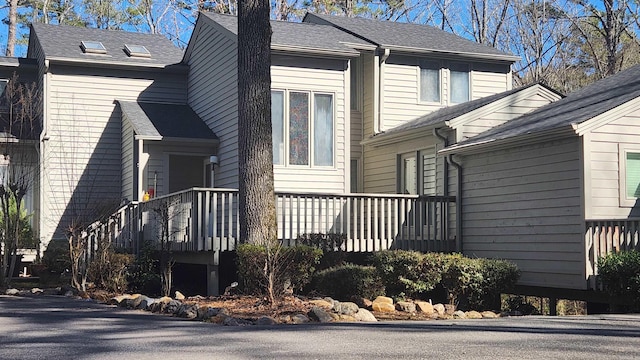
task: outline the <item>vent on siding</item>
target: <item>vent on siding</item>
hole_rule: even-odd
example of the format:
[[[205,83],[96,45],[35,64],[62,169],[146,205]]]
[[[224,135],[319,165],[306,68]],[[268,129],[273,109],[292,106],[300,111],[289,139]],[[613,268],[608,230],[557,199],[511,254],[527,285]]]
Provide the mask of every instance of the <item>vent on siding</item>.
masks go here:
[[[107,50],[101,42],[97,41],[81,41],[81,48],[84,53],[97,54],[106,54]]]
[[[130,57],[137,57],[150,58],[151,56],[150,52],[148,50],[145,46],[139,45],[133,45],[125,44],[124,46],[124,50],[126,54]]]

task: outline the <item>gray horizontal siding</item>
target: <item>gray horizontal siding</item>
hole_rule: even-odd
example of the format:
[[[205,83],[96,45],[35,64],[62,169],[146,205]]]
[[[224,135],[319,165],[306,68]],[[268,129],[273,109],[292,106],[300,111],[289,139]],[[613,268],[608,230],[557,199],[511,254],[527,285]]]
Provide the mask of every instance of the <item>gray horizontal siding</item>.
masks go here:
[[[521,283],[527,285],[568,288],[582,288],[586,287],[583,223],[581,204],[581,186],[579,144],[577,137],[565,140],[472,155],[464,157],[463,202],[463,248],[465,255],[507,259],[515,262],[522,271]]]

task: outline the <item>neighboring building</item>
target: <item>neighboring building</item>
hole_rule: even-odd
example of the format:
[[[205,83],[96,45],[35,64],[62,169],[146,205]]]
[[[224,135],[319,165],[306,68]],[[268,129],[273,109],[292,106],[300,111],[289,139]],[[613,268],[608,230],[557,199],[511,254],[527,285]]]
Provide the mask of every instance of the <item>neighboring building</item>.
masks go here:
[[[463,172],[462,200],[464,253],[471,256],[504,258],[515,261],[523,272],[521,284],[542,287],[577,289],[594,288],[597,257],[610,251],[637,248],[640,212],[638,205],[640,175],[640,66],[636,66],[577,91],[564,98],[441,151],[443,155],[455,154],[461,161]]]

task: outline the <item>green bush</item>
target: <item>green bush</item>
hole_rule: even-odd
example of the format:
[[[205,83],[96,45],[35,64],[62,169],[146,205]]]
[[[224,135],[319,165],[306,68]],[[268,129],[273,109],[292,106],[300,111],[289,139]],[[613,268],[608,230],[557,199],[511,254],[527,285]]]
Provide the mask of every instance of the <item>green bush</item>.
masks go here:
[[[289,247],[278,247],[274,249],[274,255],[270,265],[275,284],[275,291],[282,292],[289,287],[295,290],[299,290],[310,282],[312,274],[322,255],[322,250],[304,245]],[[258,294],[265,294],[267,290],[267,275],[265,271],[267,263],[267,250],[265,246],[250,244],[240,244],[236,250],[237,254],[238,275],[241,281],[245,293]]]
[[[327,295],[339,300],[350,300],[353,296],[371,299],[384,294],[384,288],[375,268],[371,266],[365,266],[350,264],[342,265],[319,271],[315,273],[312,282],[314,290],[322,294]]]
[[[47,271],[58,276],[67,270],[71,270],[71,262],[69,250],[69,243],[65,240],[55,240],[50,241],[43,255],[42,262],[46,267]]]
[[[460,254],[450,254],[445,256],[445,270],[442,275],[442,284],[448,294],[450,304],[458,304],[462,296],[475,292],[479,292],[482,286],[483,278],[480,262],[476,259],[467,258]]]
[[[485,259],[481,258],[476,260],[479,262],[482,275],[482,281],[481,285],[469,294],[468,298],[470,307],[477,310],[500,310],[501,306],[501,300],[500,295],[503,293],[508,293],[513,290],[521,274],[520,271],[514,263],[505,260],[497,259]]]
[[[432,290],[439,282],[438,271],[434,271],[437,267],[437,265],[425,261],[425,255],[416,251],[396,250],[383,250],[372,255],[372,261],[383,283],[387,295],[395,298],[416,297],[418,294]]]
[[[154,244],[150,241],[143,241],[141,245],[140,250],[133,264],[130,268],[129,275],[129,286],[131,290],[136,293],[142,293],[150,296],[159,295],[161,292],[161,279],[159,267],[159,261],[156,253],[154,249]]]
[[[316,270],[321,270],[345,264],[347,256],[345,251],[343,249],[343,245],[346,241],[346,234],[340,234],[330,233],[326,234],[322,233],[313,233],[309,234],[301,234],[296,240],[298,244],[304,245],[320,249],[324,252],[319,262],[316,267]]]
[[[613,296],[618,296],[627,297],[635,299],[635,307],[640,306],[640,252],[636,251],[626,251],[628,252],[611,253],[603,257],[598,260],[599,275],[599,279],[602,283],[604,290]]]

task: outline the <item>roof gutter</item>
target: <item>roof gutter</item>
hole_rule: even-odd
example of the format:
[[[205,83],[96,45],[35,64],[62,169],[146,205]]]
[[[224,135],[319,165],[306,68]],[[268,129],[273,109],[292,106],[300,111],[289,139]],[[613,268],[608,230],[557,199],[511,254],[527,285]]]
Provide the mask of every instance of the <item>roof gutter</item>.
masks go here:
[[[454,56],[458,58],[461,57],[472,59],[478,59],[499,62],[507,61],[512,62],[519,61],[520,57],[512,55],[502,54],[486,54],[467,52],[438,50],[434,49],[428,49],[404,46],[392,45],[386,45],[382,44],[379,46],[389,49],[401,52],[423,54],[431,54],[443,56]]]
[[[53,57],[48,57],[46,61],[48,62],[65,65],[72,65],[74,66],[79,65],[97,68],[114,68],[118,69],[125,68],[129,69],[133,68],[151,71],[160,69],[169,70],[177,72],[187,72],[190,68],[182,63],[168,64],[154,64],[134,63],[130,63],[118,61],[112,62],[105,62],[89,61],[82,59],[76,59]]]
[[[344,51],[338,50],[334,50],[313,48],[309,48],[296,46],[282,45],[272,44],[271,50],[277,52],[284,52],[289,53],[293,52],[302,54],[319,56],[333,58],[355,58],[360,56],[360,53],[354,50],[353,51],[345,50]]]
[[[438,152],[439,155],[462,154],[471,154],[483,151],[487,148],[491,148],[494,150],[516,146],[526,145],[542,141],[548,141],[574,135],[576,135],[572,125],[568,126],[562,127],[534,133],[529,133],[512,137],[500,139],[489,139],[482,141],[465,144],[451,146]]]

